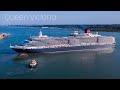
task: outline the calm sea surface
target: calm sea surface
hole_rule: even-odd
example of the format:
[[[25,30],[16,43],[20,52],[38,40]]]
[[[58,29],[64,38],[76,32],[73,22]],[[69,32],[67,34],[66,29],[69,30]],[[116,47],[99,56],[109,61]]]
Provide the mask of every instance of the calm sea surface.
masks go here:
[[[0,32],[9,33],[12,35],[2,40],[0,40],[0,79],[118,79],[116,78],[120,79],[120,33],[118,32],[99,32],[99,34],[109,36],[114,36],[116,39],[116,44],[115,48],[112,48],[108,50],[100,51],[92,52],[94,51],[84,52],[77,52],[53,54],[41,54],[43,55],[37,54],[31,54],[27,56],[21,57],[15,52],[9,48],[10,43],[12,45],[23,43],[25,39],[29,38],[31,34],[31,36],[37,35],[40,30],[45,34],[49,36],[55,36],[60,37],[69,35],[69,34],[75,32],[71,30],[53,29],[41,29],[37,27],[7,27],[3,26],[5,27],[0,27]],[[37,68],[32,69],[28,68],[28,65],[32,58],[37,60],[39,64]]]

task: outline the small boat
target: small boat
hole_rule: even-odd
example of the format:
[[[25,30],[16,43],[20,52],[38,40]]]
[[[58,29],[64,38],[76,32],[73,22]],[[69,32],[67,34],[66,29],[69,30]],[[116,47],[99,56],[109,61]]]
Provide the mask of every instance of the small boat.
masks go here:
[[[29,65],[30,68],[33,68],[37,66],[38,62],[36,60],[32,60]]]

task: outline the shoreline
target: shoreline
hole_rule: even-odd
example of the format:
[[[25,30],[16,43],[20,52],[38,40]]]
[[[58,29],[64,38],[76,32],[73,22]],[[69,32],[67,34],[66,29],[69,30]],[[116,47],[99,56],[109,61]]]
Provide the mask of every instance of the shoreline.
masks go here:
[[[83,24],[85,25],[4,25],[7,27],[35,27],[43,29],[48,29],[46,28],[51,29],[61,29],[74,30],[79,30],[77,31],[82,30],[86,29],[86,28],[91,30],[92,31],[100,31],[113,32],[120,32],[120,24],[106,24],[108,25],[104,24],[92,25],[87,25]]]
[[[9,36],[10,36],[10,34],[2,33],[0,33],[0,40],[1,40]]]

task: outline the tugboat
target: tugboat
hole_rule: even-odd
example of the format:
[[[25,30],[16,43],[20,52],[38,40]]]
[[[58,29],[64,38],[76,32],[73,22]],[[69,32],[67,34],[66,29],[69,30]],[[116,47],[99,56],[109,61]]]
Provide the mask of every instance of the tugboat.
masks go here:
[[[29,65],[30,68],[33,68],[37,66],[38,64],[39,63],[35,60],[32,60]]]

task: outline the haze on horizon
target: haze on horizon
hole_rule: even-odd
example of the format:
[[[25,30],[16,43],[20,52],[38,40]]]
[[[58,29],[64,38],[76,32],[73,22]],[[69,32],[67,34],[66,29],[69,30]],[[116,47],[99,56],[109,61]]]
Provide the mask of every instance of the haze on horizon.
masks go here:
[[[120,24],[120,11],[0,11],[0,25],[58,25],[63,24],[61,25],[66,24]]]

